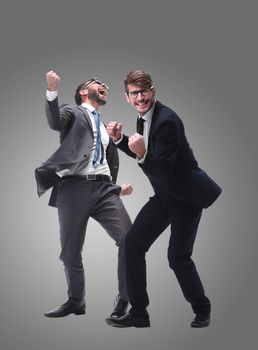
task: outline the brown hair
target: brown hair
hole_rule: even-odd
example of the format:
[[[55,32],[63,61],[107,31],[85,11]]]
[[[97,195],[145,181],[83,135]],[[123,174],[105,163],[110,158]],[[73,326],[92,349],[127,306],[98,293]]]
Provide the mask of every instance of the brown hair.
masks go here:
[[[153,85],[153,83],[150,75],[144,71],[142,70],[134,70],[127,74],[124,80],[124,85],[126,93],[128,93],[128,85],[130,84],[135,85],[139,87],[143,87],[150,90]]]

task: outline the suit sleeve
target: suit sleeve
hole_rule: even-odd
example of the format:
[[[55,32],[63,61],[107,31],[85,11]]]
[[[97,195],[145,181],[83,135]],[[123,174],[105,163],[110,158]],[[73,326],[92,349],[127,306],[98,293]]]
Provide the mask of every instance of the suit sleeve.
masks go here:
[[[121,141],[122,142],[118,142],[120,143],[116,145],[118,148],[124,152],[129,156],[133,158],[136,158],[136,154],[131,151],[128,146],[128,136],[124,135],[123,136],[123,137]]]
[[[159,181],[163,181],[167,179],[169,175],[173,173],[173,171],[178,152],[179,144],[179,139],[178,124],[173,120],[171,121],[167,121],[161,124],[154,133],[149,141],[152,143],[152,150],[147,152],[144,162],[138,165],[146,172]]]
[[[72,106],[68,104],[63,104],[59,109],[58,98],[56,98],[52,101],[50,101],[46,100],[45,107],[46,115],[49,127],[54,130],[61,132],[64,132],[69,126],[71,122],[74,117],[74,114]]]

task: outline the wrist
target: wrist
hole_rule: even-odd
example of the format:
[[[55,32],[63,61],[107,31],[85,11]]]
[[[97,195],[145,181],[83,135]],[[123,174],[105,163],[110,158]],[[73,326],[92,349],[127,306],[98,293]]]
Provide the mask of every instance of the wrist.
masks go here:
[[[142,157],[143,159],[146,153],[146,150],[145,149],[143,150],[136,155],[141,159]]]
[[[122,136],[121,132],[118,136],[117,134],[116,137],[112,137],[113,141],[113,142],[117,142],[121,140]]]

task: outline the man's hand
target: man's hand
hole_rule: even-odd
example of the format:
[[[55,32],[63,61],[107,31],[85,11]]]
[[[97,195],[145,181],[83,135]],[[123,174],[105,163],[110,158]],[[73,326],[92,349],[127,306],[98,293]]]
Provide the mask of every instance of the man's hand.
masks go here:
[[[133,192],[133,188],[131,184],[127,183],[129,184],[122,184],[121,186],[121,190],[120,194],[121,196],[125,195],[129,195]]]
[[[60,78],[55,72],[51,70],[52,71],[47,72],[46,75],[47,84],[47,88],[49,91],[53,91],[58,90],[58,87],[60,82]]]
[[[141,158],[145,155],[146,151],[144,140],[144,137],[141,135],[137,133],[135,133],[135,134],[130,137],[129,136],[128,145],[129,149],[134,153],[140,158]]]
[[[118,122],[114,121],[112,121],[107,125],[106,129],[109,135],[113,140],[115,142],[121,139],[122,124]]]

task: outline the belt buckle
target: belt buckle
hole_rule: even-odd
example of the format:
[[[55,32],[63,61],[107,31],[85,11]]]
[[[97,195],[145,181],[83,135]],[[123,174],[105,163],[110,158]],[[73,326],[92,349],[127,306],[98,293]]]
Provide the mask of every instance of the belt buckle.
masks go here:
[[[96,175],[94,174],[88,174],[90,175],[86,175],[87,180],[94,180],[92,181],[96,180]]]

